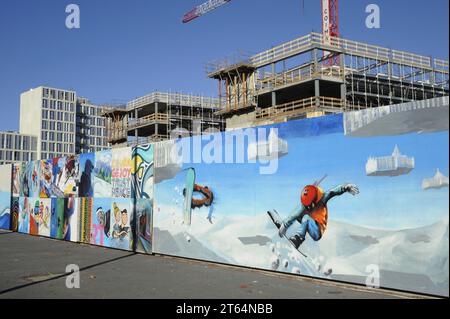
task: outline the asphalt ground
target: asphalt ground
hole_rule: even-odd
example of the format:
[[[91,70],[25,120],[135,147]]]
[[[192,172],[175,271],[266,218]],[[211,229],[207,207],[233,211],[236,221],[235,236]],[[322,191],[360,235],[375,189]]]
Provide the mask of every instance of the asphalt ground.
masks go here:
[[[137,254],[129,252],[73,243],[9,232],[0,231],[0,299],[56,298],[61,299],[95,298],[100,299],[104,298],[189,299],[354,299],[378,299],[423,298],[423,296],[381,289],[376,289],[297,276],[204,262],[166,256]],[[70,281],[71,272],[66,272],[66,267],[72,263],[80,268],[80,288],[68,289],[65,282]]]

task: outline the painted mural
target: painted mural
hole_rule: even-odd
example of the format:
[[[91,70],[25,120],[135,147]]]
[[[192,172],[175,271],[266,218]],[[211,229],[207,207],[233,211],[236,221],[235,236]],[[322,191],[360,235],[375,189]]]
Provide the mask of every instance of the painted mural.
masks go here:
[[[14,163],[12,167],[12,196],[19,197],[20,195],[20,180],[21,170],[22,164],[18,163]]]
[[[84,154],[79,155],[79,169],[80,167],[78,181],[79,181],[78,186],[78,197],[93,197],[94,195],[93,173],[95,161],[95,153],[90,153]]]
[[[29,212],[30,207],[29,202],[29,198],[27,197],[20,197],[19,200],[19,217],[18,232],[26,234],[29,234],[30,226],[30,210]]]
[[[52,192],[53,170],[53,161],[51,160],[43,160],[41,161],[40,170],[40,197],[43,198],[49,198],[53,196]]]
[[[51,222],[50,237],[57,239],[63,239],[64,237],[63,231],[64,229],[64,209],[65,205],[64,203],[66,199],[64,198],[51,198]]]
[[[111,247],[110,240],[110,231],[111,209],[112,203],[110,198],[94,198],[93,205],[93,212],[91,216],[91,232],[90,239],[92,244],[105,247]]]
[[[11,183],[12,165],[2,165],[0,168],[0,229],[4,229],[9,230],[11,227],[11,221],[12,217],[11,212],[11,190],[12,186]]]
[[[112,173],[111,178],[112,182],[112,197],[117,198],[131,198],[131,148],[123,148],[121,149],[112,149]]]
[[[75,196],[78,196],[77,185],[79,168],[78,157],[73,155],[71,156],[56,158],[52,159],[52,182],[51,186],[52,192],[52,197],[59,197],[57,198]]]
[[[112,248],[116,248],[126,250],[131,250],[133,246],[130,221],[131,209],[131,203],[130,199],[114,199],[112,203],[110,219],[110,244]]]
[[[389,288],[448,296],[449,278],[449,202],[448,161],[449,143],[448,126],[423,131],[413,112],[404,115],[412,120],[396,124],[400,117],[379,118],[363,113],[350,113],[214,134],[149,145],[14,165],[9,167],[9,182],[0,187],[0,202],[10,224],[2,226],[24,233],[145,253],[152,252],[328,279],[368,284],[369,275],[376,274],[379,286]],[[386,130],[385,120],[389,122],[395,131]]]
[[[142,253],[152,253],[153,219],[153,196],[154,174],[154,163],[153,159],[154,153],[154,145],[144,145],[133,148],[132,159],[132,197],[134,200],[135,212],[134,217],[131,223],[133,229],[135,250]]]
[[[111,183],[112,179],[112,170],[111,166],[112,162],[112,154],[111,150],[104,150],[106,151],[97,152],[95,155],[95,162],[93,174],[93,178],[94,198],[108,198],[112,197],[112,187]]]
[[[381,286],[448,296],[449,274],[448,267],[449,189],[442,177],[448,176],[449,134],[447,129],[418,134],[420,127],[415,130],[409,126],[404,134],[390,134],[372,124],[369,136],[354,134],[345,129],[343,115],[334,115],[321,118],[292,121],[276,125],[216,134],[204,138],[197,137],[176,141],[184,162],[173,179],[158,179],[158,171],[165,166],[160,164],[156,170],[153,250],[158,253],[259,268],[336,280],[366,284],[368,277],[376,268]],[[202,146],[201,160],[195,159],[195,155],[185,156],[184,148],[190,149],[196,145]],[[242,158],[242,162],[232,165],[230,159]]]
[[[80,201],[80,237],[80,242],[88,244],[91,242],[91,224],[93,205],[93,198],[81,198]]]
[[[20,211],[19,202],[19,198],[17,197],[13,197],[11,200],[11,221],[10,230],[16,232],[18,232],[19,222],[19,215]]]

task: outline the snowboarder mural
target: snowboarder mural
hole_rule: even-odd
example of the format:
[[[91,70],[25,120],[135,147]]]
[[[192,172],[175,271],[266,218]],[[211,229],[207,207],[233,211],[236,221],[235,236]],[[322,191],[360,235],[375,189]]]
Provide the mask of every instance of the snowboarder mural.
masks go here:
[[[300,197],[300,203],[292,212],[288,217],[282,220],[276,211],[268,213],[270,217],[278,229],[278,233],[280,237],[286,237],[294,247],[298,250],[302,244],[306,239],[306,233],[315,241],[320,241],[326,230],[328,221],[328,210],[327,205],[328,201],[335,197],[348,193],[355,195],[359,194],[359,190],[357,186],[353,184],[342,184],[325,192],[319,185],[322,180],[326,177],[311,185],[305,186],[301,192]],[[286,236],[287,231],[296,220],[301,225],[291,237]]]

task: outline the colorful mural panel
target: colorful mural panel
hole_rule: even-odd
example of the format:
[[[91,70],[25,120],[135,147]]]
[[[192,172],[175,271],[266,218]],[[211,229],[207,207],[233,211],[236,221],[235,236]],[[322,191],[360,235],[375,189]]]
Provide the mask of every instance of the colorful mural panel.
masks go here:
[[[52,183],[51,187],[52,191],[52,197],[56,197],[60,198],[63,197],[76,196],[78,195],[77,184],[79,167],[78,158],[77,156],[67,156],[69,157],[54,158],[52,165]]]
[[[105,247],[111,247],[110,240],[111,237],[110,230],[111,210],[112,202],[111,198],[94,198],[93,204],[93,208],[91,218],[91,234],[90,239],[92,244]]]
[[[371,125],[371,136],[351,136],[344,133],[344,122],[342,114],[313,119],[306,119],[252,129],[215,134],[207,138],[194,137],[177,141],[179,148],[200,144],[203,150],[215,150],[201,153],[201,161],[192,162],[188,156],[174,178],[155,182],[154,233],[153,250],[158,253],[324,278],[366,284],[367,269],[378,269],[380,276],[380,286],[443,295],[448,295],[449,271],[443,264],[448,265],[449,191],[441,176],[448,176],[449,130],[418,134],[410,128],[402,135],[386,135],[384,130],[375,131]],[[435,172],[440,169],[432,184],[428,181]],[[440,187],[424,187],[425,183]]]
[[[30,213],[29,209],[30,209],[28,197],[20,197],[19,200],[19,217],[18,232],[26,234],[29,234],[30,224]]]
[[[51,198],[51,222],[50,235],[52,238],[59,239],[63,239],[64,237],[64,216],[65,198]]]
[[[131,203],[130,199],[113,199],[112,204],[110,216],[110,247],[115,248],[126,250],[132,250],[133,246],[132,236],[131,229],[130,221],[131,217]]]
[[[11,227],[11,187],[12,189],[11,183],[12,165],[2,165],[0,168],[0,229],[4,229],[9,230]]]
[[[104,150],[95,154],[95,162],[93,174],[93,178],[94,198],[112,198],[112,170],[111,166],[112,160],[112,150]]]
[[[91,242],[91,224],[93,208],[93,198],[81,198],[80,201],[80,242],[88,244]]]
[[[95,159],[95,153],[89,153],[87,154],[81,154],[79,157],[79,175],[78,182],[79,180],[78,189],[78,195],[81,199],[81,197],[94,197],[94,191],[93,174]]]
[[[19,214],[20,210],[19,203],[19,198],[17,197],[13,197],[11,200],[11,221],[10,230],[15,231],[13,232],[18,232],[19,222]]]
[[[112,197],[117,198],[130,198],[131,196],[131,148],[124,148],[120,149],[112,149]]]

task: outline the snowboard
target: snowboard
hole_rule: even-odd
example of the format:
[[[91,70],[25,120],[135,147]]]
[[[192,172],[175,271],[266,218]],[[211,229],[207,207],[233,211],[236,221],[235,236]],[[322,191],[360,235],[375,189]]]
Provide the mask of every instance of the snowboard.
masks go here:
[[[183,207],[184,223],[185,225],[190,226],[191,225],[192,209],[192,202],[195,180],[195,171],[192,167],[187,170],[186,177],[185,188],[183,194],[184,192],[184,203]]]
[[[276,224],[279,223],[280,223],[282,219],[280,217],[276,210],[272,210],[274,211],[268,211],[267,213],[269,216],[271,220],[277,228],[277,229],[281,228]],[[307,255],[303,253],[300,249],[296,248],[295,245],[285,233],[284,236],[283,236],[298,252],[306,258],[307,258]]]

